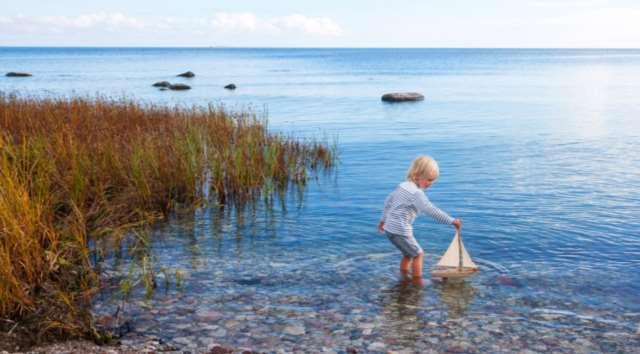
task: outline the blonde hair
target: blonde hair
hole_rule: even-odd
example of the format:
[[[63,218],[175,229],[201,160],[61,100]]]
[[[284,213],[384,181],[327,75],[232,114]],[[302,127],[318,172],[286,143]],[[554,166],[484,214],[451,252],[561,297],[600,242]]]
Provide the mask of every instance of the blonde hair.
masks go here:
[[[439,175],[439,168],[437,162],[431,157],[427,155],[421,155],[416,158],[412,163],[407,173],[406,180],[411,181],[417,183],[419,179],[436,179]]]

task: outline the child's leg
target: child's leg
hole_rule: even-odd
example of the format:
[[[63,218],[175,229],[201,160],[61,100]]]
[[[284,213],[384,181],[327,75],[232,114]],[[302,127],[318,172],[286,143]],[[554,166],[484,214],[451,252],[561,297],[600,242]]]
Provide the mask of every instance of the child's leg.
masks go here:
[[[409,266],[411,262],[411,258],[407,256],[403,256],[403,257],[400,264],[400,271],[403,273],[407,273],[409,270]]]
[[[413,257],[412,267],[413,278],[422,278],[422,273],[423,257],[423,253],[419,253],[414,259]]]

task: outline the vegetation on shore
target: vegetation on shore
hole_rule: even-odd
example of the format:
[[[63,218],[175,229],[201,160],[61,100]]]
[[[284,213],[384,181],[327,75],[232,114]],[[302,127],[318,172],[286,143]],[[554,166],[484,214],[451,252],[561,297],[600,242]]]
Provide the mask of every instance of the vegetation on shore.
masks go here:
[[[303,185],[312,171],[330,169],[335,163],[335,149],[314,141],[303,142],[268,132],[266,123],[251,113],[230,113],[219,107],[189,108],[144,105],[125,100],[72,98],[58,99],[19,98],[0,94],[0,331],[32,331],[36,338],[99,337],[93,325],[89,302],[99,287],[99,278],[89,256],[88,239],[121,233],[160,219],[178,206],[193,206],[209,200],[222,204],[241,204],[253,201],[266,193],[283,192],[292,184]]]

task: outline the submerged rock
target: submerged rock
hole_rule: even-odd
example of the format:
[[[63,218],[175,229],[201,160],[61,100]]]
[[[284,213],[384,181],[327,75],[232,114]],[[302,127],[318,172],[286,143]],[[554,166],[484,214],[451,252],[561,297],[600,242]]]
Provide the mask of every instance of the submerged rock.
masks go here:
[[[211,354],[229,354],[233,352],[233,348],[226,347],[220,346],[215,346],[211,348],[209,352]]]
[[[5,74],[7,75],[5,76],[10,77],[28,77],[32,76],[32,74],[24,72],[9,72]]]
[[[230,84],[229,84],[223,87],[226,89],[233,90],[237,89],[236,88],[236,85],[232,83]]]
[[[424,96],[422,94],[414,92],[396,92],[392,93],[387,93],[381,96],[381,100],[385,102],[396,102],[415,101],[419,101],[424,100]]]
[[[306,330],[304,326],[302,325],[297,324],[295,325],[289,325],[284,328],[284,333],[291,335],[301,335],[305,334]]]
[[[195,76],[195,74],[193,72],[189,71],[176,75],[179,77],[182,77],[191,78]]]
[[[383,350],[387,347],[386,346],[384,343],[380,342],[373,342],[367,346],[367,350],[372,351],[385,351]]]
[[[190,86],[185,84],[178,83],[176,84],[170,84],[168,87],[169,89],[174,90],[188,90],[192,88]]]
[[[162,87],[167,88],[172,85],[171,84],[171,83],[167,81],[161,81],[153,84],[152,86],[157,87]]]

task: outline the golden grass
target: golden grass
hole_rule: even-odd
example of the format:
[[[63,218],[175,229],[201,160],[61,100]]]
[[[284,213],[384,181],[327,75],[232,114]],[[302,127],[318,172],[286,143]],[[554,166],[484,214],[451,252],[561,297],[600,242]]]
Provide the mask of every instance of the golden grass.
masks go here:
[[[232,114],[216,107],[198,108],[171,108],[138,104],[127,100],[91,99],[34,99],[0,95],[0,319],[25,329],[36,330],[38,337],[95,336],[88,304],[98,285],[98,278],[89,261],[87,238],[118,233],[157,220],[179,206],[192,206],[202,202],[207,188],[216,203],[242,203],[254,201],[263,193],[282,192],[291,184],[304,184],[310,171],[331,168],[335,161],[335,150],[317,142],[303,142],[269,133],[265,124],[250,113]]]

